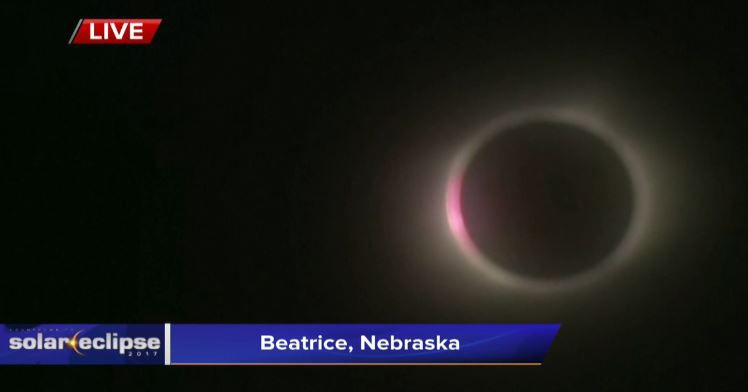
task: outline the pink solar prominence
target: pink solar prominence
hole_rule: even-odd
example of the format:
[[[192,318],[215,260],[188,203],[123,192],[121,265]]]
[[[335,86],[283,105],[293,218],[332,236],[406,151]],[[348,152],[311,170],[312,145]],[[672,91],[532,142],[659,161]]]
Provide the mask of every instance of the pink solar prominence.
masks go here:
[[[477,249],[470,238],[465,225],[462,212],[461,202],[462,180],[462,174],[453,176],[449,181],[448,185],[446,201],[446,205],[448,222],[451,232],[455,237],[460,247],[466,252],[471,255],[477,254]]]

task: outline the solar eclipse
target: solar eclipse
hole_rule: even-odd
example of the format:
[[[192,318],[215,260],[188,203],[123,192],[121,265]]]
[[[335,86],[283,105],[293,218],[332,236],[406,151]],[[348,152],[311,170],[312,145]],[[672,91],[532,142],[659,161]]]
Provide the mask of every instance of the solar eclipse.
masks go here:
[[[594,279],[626,259],[639,242],[648,209],[647,180],[642,163],[626,142],[613,128],[587,113],[558,109],[540,109],[516,112],[499,118],[480,130],[465,144],[452,165],[447,187],[446,206],[449,227],[466,259],[485,273],[503,284],[520,288],[542,290],[574,286]]]

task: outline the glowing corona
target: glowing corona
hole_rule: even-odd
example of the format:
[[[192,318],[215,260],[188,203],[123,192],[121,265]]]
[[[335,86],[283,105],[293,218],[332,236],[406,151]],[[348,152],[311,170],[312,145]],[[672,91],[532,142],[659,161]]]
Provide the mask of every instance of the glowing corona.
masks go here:
[[[631,254],[639,244],[648,220],[651,202],[649,180],[646,175],[642,161],[633,151],[625,140],[607,124],[586,113],[567,109],[543,108],[516,112],[496,119],[478,132],[459,152],[450,169],[446,190],[445,206],[448,226],[458,246],[469,262],[481,270],[486,275],[505,285],[516,288],[540,291],[574,287],[591,282],[629,258]],[[595,267],[571,277],[552,280],[543,280],[522,276],[502,268],[491,261],[479,250],[470,237],[463,219],[462,206],[462,183],[465,170],[471,159],[484,142],[503,131],[526,122],[539,120],[569,124],[591,132],[610,145],[615,150],[626,167],[633,184],[634,198],[632,218],[623,237],[617,246]]]

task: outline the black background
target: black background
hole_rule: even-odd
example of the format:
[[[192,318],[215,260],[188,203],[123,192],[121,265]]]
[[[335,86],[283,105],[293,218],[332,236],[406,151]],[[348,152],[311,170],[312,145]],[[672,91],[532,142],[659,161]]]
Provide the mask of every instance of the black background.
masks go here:
[[[736,390],[744,382],[741,317],[744,312],[745,210],[743,200],[746,87],[745,19],[738,10],[661,6],[633,9],[628,6],[575,8],[560,3],[534,6],[491,2],[418,5],[242,4],[224,6],[186,1],[168,5],[129,6],[82,4],[11,6],[3,19],[20,30],[5,35],[3,133],[6,164],[0,315],[3,322],[511,322],[560,321],[565,325],[542,368],[3,368],[2,375],[23,375],[32,386],[150,389],[174,385],[187,388],[387,389],[626,390],[675,386],[687,390]],[[391,214],[388,176],[398,172],[397,158],[417,153],[429,130],[384,124],[414,124],[442,116],[430,102],[459,103],[463,97],[513,79],[512,70],[530,68],[561,75],[578,64],[637,69],[640,83],[668,98],[652,110],[678,108],[696,126],[657,135],[690,158],[683,164],[710,178],[704,204],[719,203],[722,208],[660,257],[684,260],[685,268],[649,269],[622,293],[608,292],[550,306],[555,310],[526,316],[511,309],[460,303],[459,295],[443,304],[418,282],[398,276],[396,267],[409,265],[404,241],[392,227],[407,225],[408,214]],[[160,17],[165,19],[151,47],[71,47],[66,42],[80,17]],[[681,214],[706,214],[708,206]]]

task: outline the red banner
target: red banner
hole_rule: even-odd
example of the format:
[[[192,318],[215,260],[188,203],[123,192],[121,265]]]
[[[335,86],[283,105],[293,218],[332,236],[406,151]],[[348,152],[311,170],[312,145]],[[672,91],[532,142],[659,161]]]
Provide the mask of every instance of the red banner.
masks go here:
[[[161,23],[161,19],[80,19],[77,26],[70,39],[69,44],[77,45],[90,44],[99,45],[103,44],[110,45],[147,45],[151,43]]]

